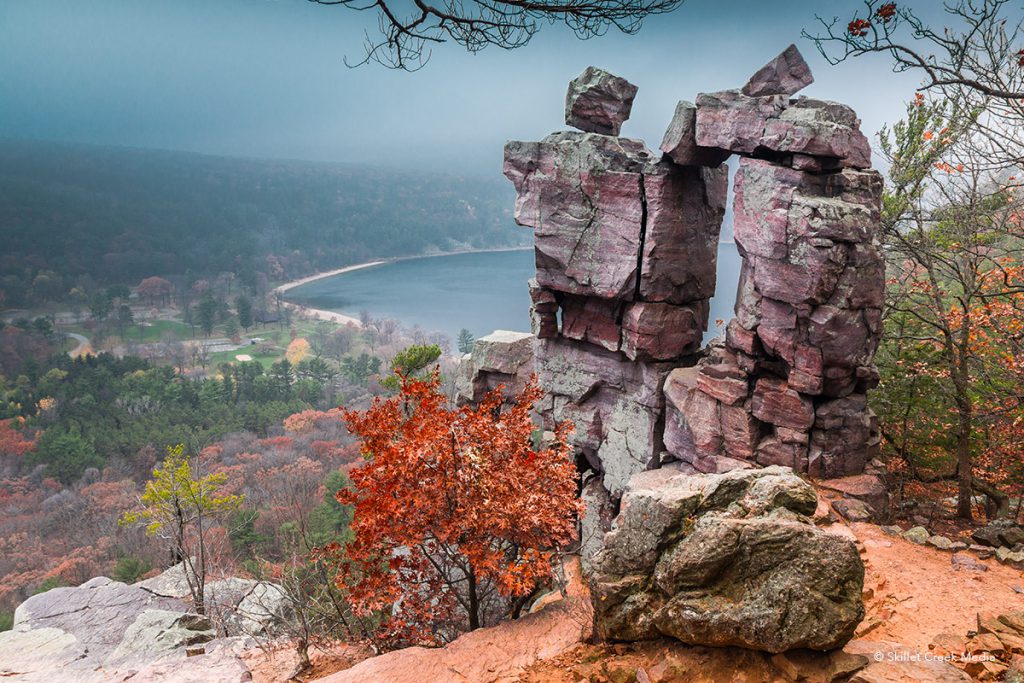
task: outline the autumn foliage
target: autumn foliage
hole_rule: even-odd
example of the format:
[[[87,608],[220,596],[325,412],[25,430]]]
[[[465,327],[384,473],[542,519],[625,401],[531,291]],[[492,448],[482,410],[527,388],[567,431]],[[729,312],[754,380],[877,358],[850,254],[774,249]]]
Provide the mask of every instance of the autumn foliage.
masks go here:
[[[298,364],[309,355],[310,345],[306,339],[299,337],[292,340],[287,347],[285,354],[286,359],[294,366]]]
[[[15,428],[13,424],[14,419],[8,419],[4,420],[0,420],[0,462],[2,462],[4,456],[10,455],[21,456],[32,450],[35,446],[36,442],[34,438],[27,438],[23,432]]]
[[[359,437],[366,463],[350,472],[354,486],[337,494],[340,503],[354,506],[353,541],[344,547],[334,544],[320,550],[321,556],[335,560],[337,586],[346,593],[356,616],[381,618],[378,636],[384,644],[445,643],[466,628],[473,629],[515,611],[518,597],[527,596],[551,577],[556,550],[571,541],[581,504],[576,497],[576,476],[566,439],[569,425],[560,426],[550,447],[533,446],[532,406],[542,394],[534,381],[523,390],[512,407],[504,406],[500,390],[489,393],[477,407],[449,408],[436,374],[428,379],[404,378],[399,395],[383,400],[378,398],[367,411],[345,411],[343,417],[352,433]]]
[[[882,152],[890,162],[890,184],[883,201],[882,240],[889,258],[884,337],[876,358],[883,380],[871,400],[879,416],[892,472],[927,483],[957,480],[957,516],[973,518],[975,493],[985,495],[987,516],[1010,514],[1009,497],[1024,489],[1020,445],[1024,440],[1024,255],[1019,187],[1013,167],[993,166],[977,112],[943,100],[927,99],[919,92],[907,109],[907,118],[881,136]]]

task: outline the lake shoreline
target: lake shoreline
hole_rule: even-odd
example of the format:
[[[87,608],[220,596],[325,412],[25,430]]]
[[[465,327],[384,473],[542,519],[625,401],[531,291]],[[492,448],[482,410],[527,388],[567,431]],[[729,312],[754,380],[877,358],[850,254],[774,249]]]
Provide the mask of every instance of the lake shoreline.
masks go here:
[[[361,328],[362,324],[359,319],[337,312],[316,308],[295,302],[283,300],[285,293],[300,286],[324,279],[356,271],[407,260],[459,255],[465,254],[496,253],[531,250],[533,246],[501,247],[463,250],[379,259],[318,273],[284,283],[274,288],[272,294],[281,297],[283,306],[298,313],[318,319],[331,321],[344,325],[353,325]]]

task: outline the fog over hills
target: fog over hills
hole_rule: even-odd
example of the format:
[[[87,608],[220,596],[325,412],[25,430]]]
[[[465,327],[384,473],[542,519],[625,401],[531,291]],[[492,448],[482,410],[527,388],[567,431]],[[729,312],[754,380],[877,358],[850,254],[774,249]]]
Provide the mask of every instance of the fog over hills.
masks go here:
[[[404,171],[362,165],[220,157],[181,152],[0,140],[0,234],[6,247],[0,261],[0,276],[28,276],[27,285],[38,270],[53,270],[68,278],[88,275],[102,282],[131,282],[155,273],[266,272],[270,277],[300,274],[368,259],[442,251],[525,244],[530,232],[515,227],[511,218],[511,190],[501,176],[485,178]]]

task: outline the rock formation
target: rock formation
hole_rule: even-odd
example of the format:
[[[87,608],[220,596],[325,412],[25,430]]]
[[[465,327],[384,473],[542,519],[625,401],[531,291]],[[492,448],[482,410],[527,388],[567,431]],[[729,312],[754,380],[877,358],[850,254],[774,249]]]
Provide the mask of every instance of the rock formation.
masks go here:
[[[624,79],[613,75],[601,69],[591,66],[569,84],[565,107],[565,120],[567,124],[583,131],[612,135],[618,135],[622,125],[629,117],[637,88]]]
[[[841,104],[791,96],[814,79],[796,48],[791,46],[755,74],[743,89],[698,95],[695,103],[680,101],[657,155],[640,141],[615,136],[630,110],[635,88],[619,77],[591,67],[569,85],[566,121],[584,132],[557,132],[538,142],[508,142],[503,169],[516,188],[515,221],[534,230],[537,274],[531,285],[535,369],[548,396],[542,411],[549,425],[564,420],[575,422],[574,443],[613,500],[619,498],[632,475],[676,459],[703,473],[755,466],[784,465],[819,478],[860,474],[878,446],[877,422],[867,406],[866,393],[879,379],[871,361],[880,335],[884,267],[876,241],[882,180],[870,167],[870,148],[853,111]],[[727,197],[727,157],[740,156],[734,184],[735,238],[743,263],[734,317],[725,338],[700,351],[708,321],[708,303],[715,290],[717,245]]]
[[[457,401],[461,404],[478,403],[485,394],[495,389],[500,385],[504,387],[505,394],[511,397],[521,392],[533,371],[533,346],[534,336],[530,334],[500,330],[475,340],[472,351],[463,358],[456,380]]]
[[[658,157],[640,141],[593,133],[556,133],[539,142],[511,142],[506,146],[505,172],[517,188],[516,221],[535,229],[537,280],[531,284],[534,330],[539,339],[535,355],[536,370],[548,397],[542,413],[552,422],[571,419],[576,426],[573,438],[582,453],[604,477],[604,485],[617,497],[632,474],[650,467],[660,454],[664,398],[660,389],[667,371],[680,364],[692,364],[708,321],[708,303],[715,286],[718,235],[725,206],[727,181],[726,168],[684,167]]]
[[[619,77],[591,68],[569,85],[565,120],[582,132],[556,132],[537,142],[507,142],[503,170],[516,189],[515,220],[535,231],[536,279],[530,282],[532,337],[504,333],[482,340],[465,364],[461,400],[471,402],[498,382],[521,386],[526,372],[535,371],[546,396],[539,408],[546,429],[571,420],[587,507],[581,526],[582,566],[594,592],[598,635],[630,641],[667,635],[692,644],[741,646],[775,653],[794,648],[831,649],[848,641],[862,617],[863,566],[850,541],[820,534],[806,517],[815,511],[815,492],[794,473],[832,480],[840,515],[883,515],[888,504],[873,475],[862,474],[878,448],[878,427],[865,395],[879,380],[872,361],[881,331],[884,264],[876,239],[883,182],[870,168],[870,148],[854,112],[843,104],[792,96],[814,79],[796,48],[791,46],[756,73],[741,90],[725,90],[678,103],[657,155],[641,141],[617,136],[637,90]],[[739,156],[734,182],[734,235],[742,263],[734,315],[723,336],[701,348],[716,283],[717,249],[727,198],[729,156]]]
[[[865,614],[861,598],[865,570],[852,541],[817,529],[808,518],[816,508],[816,491],[788,468],[776,467],[738,471],[717,475],[688,475],[668,467],[634,475],[622,497],[621,511],[592,561],[591,577],[597,634],[605,639],[635,641],[667,635],[693,645],[738,646],[775,653],[800,648],[828,651],[846,644]]]
[[[159,680],[168,682],[205,681],[212,683],[234,683],[252,679],[248,668],[238,654],[257,645],[251,636],[271,633],[287,611],[287,598],[277,585],[245,579],[229,578],[207,583],[206,600],[211,614],[215,614],[221,630],[220,638],[210,618],[190,613],[189,590],[179,564],[157,576],[130,586],[101,576],[76,587],[60,587],[29,598],[16,609],[13,630],[0,633],[0,678],[22,681],[76,680],[81,681]]]

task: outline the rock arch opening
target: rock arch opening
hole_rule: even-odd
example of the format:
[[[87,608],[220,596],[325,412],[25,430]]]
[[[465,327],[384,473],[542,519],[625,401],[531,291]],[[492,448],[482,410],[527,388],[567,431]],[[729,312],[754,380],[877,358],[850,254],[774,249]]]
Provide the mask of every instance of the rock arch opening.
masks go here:
[[[636,89],[623,79],[591,67],[569,85],[565,122],[580,130],[557,132],[538,142],[509,142],[505,149],[505,173],[517,189],[515,220],[534,230],[537,271],[530,286],[534,338],[514,342],[533,345],[531,359],[547,397],[541,411],[549,425],[568,419],[576,424],[573,441],[611,499],[618,499],[633,474],[664,466],[709,473],[778,463],[820,478],[860,473],[878,445],[877,427],[865,394],[878,380],[872,361],[879,334],[884,267],[875,241],[882,184],[870,165],[870,148],[854,112],[844,105],[794,95],[814,79],[792,45],[757,73],[742,89],[703,94],[678,104],[658,153],[641,141],[617,136],[622,122],[628,118]],[[730,201],[740,266],[737,301],[723,339],[702,349],[716,287],[720,230]],[[729,192],[728,159],[738,168]]]

